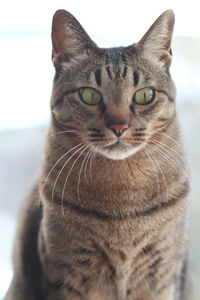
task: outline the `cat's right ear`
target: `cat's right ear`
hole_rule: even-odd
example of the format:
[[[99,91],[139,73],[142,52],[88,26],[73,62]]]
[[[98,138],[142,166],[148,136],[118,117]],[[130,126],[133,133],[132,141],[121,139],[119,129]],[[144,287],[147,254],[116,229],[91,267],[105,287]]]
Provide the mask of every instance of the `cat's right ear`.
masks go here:
[[[83,28],[73,15],[68,12],[64,10],[57,10],[53,17],[52,26],[52,43],[53,47],[52,54],[52,59],[57,59],[61,61],[66,60],[70,60],[70,58],[75,57],[83,53],[91,48],[96,46],[94,42],[90,38]]]
[[[175,19],[174,14],[172,10],[167,10],[161,15],[159,17],[153,24],[147,32],[139,42],[138,44],[145,56],[156,63],[158,65],[163,66],[168,66],[170,65],[172,53],[171,48],[171,42],[173,31]]]

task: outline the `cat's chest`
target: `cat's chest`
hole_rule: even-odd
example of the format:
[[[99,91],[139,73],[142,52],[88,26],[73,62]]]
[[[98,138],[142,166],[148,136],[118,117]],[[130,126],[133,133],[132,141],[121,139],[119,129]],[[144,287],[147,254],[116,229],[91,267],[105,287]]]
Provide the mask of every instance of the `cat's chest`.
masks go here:
[[[89,220],[85,220],[85,224],[80,225],[68,217],[67,226],[59,226],[58,221],[51,230],[46,231],[47,225],[41,228],[41,242],[42,246],[41,257],[50,281],[55,282],[60,278],[67,283],[70,277],[76,274],[76,282],[81,284],[84,280],[84,288],[93,294],[97,293],[97,299],[100,294],[100,299],[105,299],[100,286],[104,286],[107,291],[106,298],[108,294],[115,295],[113,299],[126,299],[130,283],[135,277],[138,268],[145,259],[156,259],[156,256],[151,258],[150,247],[155,238],[151,232],[140,230],[131,224],[117,225],[112,224],[102,225],[89,224]],[[144,269],[144,274],[144,278],[148,270]],[[98,232],[95,230],[99,228]],[[88,293],[88,300],[90,298]]]

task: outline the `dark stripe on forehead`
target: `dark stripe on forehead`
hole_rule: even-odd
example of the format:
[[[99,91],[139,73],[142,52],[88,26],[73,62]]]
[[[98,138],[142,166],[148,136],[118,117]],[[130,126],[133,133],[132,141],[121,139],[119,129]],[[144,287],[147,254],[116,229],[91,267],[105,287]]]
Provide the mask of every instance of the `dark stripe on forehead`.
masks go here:
[[[98,69],[95,73],[95,79],[98,86],[101,86],[101,69]]]
[[[125,79],[127,72],[127,67],[125,65],[124,68],[123,72],[122,77]]]
[[[121,58],[124,64],[127,64],[127,60],[126,55],[125,56],[122,52],[121,57]]]
[[[137,85],[139,82],[139,75],[138,71],[134,71],[133,74],[133,78],[134,86],[138,86]]]
[[[113,79],[112,76],[110,68],[110,66],[108,66],[107,65],[106,70],[110,79]]]

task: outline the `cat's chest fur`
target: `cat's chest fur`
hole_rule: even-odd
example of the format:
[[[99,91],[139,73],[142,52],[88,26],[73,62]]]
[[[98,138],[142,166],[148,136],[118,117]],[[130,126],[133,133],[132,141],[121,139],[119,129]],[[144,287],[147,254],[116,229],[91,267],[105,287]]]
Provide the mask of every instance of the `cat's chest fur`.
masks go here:
[[[82,214],[75,214],[69,209],[65,211],[65,215],[62,217],[55,212],[51,205],[46,209],[40,232],[40,255],[49,281],[53,284],[62,278],[62,282],[68,282],[76,273],[76,285],[82,285],[84,293],[88,294],[88,299],[93,299],[96,292],[96,299],[129,299],[128,294],[145,280],[148,287],[151,280],[151,274],[156,273],[159,264],[168,263],[169,267],[173,268],[167,259],[175,254],[170,249],[171,242],[168,237],[167,243],[163,242],[171,232],[171,217],[170,210],[155,215],[153,221],[150,216],[136,217],[132,217],[119,220],[106,220],[96,218]],[[160,247],[161,243],[165,253],[165,260]],[[180,243],[179,254],[176,250],[176,255],[181,255],[182,251]],[[179,243],[180,237],[176,238],[174,235],[173,240],[176,239],[176,243]],[[175,225],[180,223],[180,219],[178,215]],[[101,291],[102,286],[105,288]],[[148,293],[148,289],[144,293]]]

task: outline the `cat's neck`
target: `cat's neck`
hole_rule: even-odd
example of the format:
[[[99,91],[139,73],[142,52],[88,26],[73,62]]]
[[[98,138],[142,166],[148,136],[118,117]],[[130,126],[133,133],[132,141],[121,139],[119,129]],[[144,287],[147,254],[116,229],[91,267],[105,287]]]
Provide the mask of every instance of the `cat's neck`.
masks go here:
[[[172,162],[174,155],[178,161],[181,156],[181,147],[175,121],[164,133],[158,133],[155,139],[156,142],[145,149],[126,159],[122,160],[112,160],[105,157],[100,154],[90,154],[90,150],[73,136],[69,137],[66,133],[65,140],[54,126],[50,128],[47,142],[46,153],[44,162],[42,179],[43,185],[47,177],[47,183],[44,190],[46,191],[46,198],[49,198],[60,203],[67,203],[92,210],[117,214],[123,211],[125,213],[133,209],[133,207],[148,206],[151,198],[158,201],[160,191],[162,190],[164,195],[166,194],[166,186],[171,183],[167,181],[177,180],[181,172]],[[158,150],[154,150],[156,145]]]

